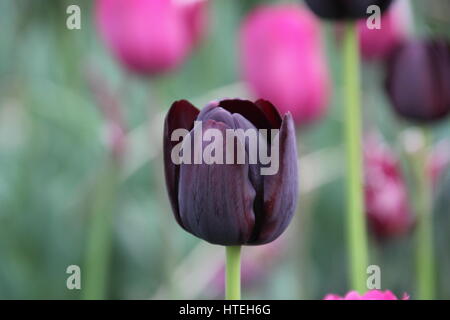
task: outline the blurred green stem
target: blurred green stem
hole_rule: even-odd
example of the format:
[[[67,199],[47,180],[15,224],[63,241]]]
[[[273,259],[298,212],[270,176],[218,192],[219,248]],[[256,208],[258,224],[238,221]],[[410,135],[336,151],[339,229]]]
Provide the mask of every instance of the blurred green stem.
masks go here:
[[[349,251],[349,262],[351,281],[351,288],[362,293],[366,291],[366,271],[368,258],[367,247],[367,238],[364,211],[363,186],[361,134],[362,134],[361,121],[360,98],[360,62],[358,36],[356,28],[356,23],[350,21],[345,27],[345,33],[343,46],[345,87],[346,106],[345,111],[345,130],[347,161],[347,228]]]
[[[431,138],[427,129],[423,129],[424,139],[424,143],[421,149],[414,156],[414,170],[416,174],[416,212],[417,216],[416,247],[417,288],[418,292],[418,299],[431,300],[434,298],[435,286],[435,280],[434,275],[435,271],[433,245],[432,200],[433,199],[431,179],[427,171],[427,164],[428,148]]]
[[[296,253],[296,267],[299,271],[298,282],[298,298],[302,300],[306,299],[310,296],[313,296],[311,289],[312,288],[310,278],[311,271],[310,268],[310,251],[311,229],[312,225],[311,222],[312,206],[314,202],[315,195],[313,191],[308,193],[302,193],[302,201],[299,200],[293,222],[296,231],[292,233],[294,245],[292,247]],[[304,154],[310,149],[305,142],[307,137],[301,127],[297,132],[297,149],[299,154]],[[300,181],[305,181],[307,173],[302,170],[299,170],[299,177]]]
[[[111,161],[102,172],[99,177],[94,194],[93,203],[89,218],[90,224],[88,232],[86,253],[85,260],[85,266],[82,271],[84,278],[82,284],[82,299],[105,299],[106,297],[108,274],[109,273],[108,266],[110,262],[112,235],[112,225],[113,219],[112,212],[114,209],[118,180],[118,172],[117,164]]]
[[[226,249],[226,300],[241,300],[241,283],[240,279],[241,263],[241,246],[227,246]]]

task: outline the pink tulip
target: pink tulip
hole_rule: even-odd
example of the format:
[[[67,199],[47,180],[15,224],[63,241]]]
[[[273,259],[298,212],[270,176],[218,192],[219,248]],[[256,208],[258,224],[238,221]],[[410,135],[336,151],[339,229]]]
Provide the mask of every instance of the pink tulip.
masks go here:
[[[404,234],[409,230],[413,224],[413,219],[410,210],[406,185],[401,170],[399,161],[388,147],[382,142],[378,136],[373,134],[366,139],[364,151],[365,182],[364,191],[365,189],[366,209],[369,225],[374,233],[381,238],[397,236]]]
[[[206,0],[96,0],[96,22],[101,36],[118,60],[130,70],[140,74],[155,74],[169,71],[179,66],[203,32],[205,21]]]
[[[290,111],[297,124],[309,124],[323,115],[327,106],[330,94],[330,82],[327,68],[322,50],[320,25],[317,19],[307,10],[297,5],[292,4],[286,5],[263,6],[255,10],[245,19],[240,34],[240,59],[243,77],[257,98],[264,98],[276,105],[282,113]]]
[[[329,294],[325,296],[324,300],[400,300],[390,291],[371,290],[366,293],[362,295],[355,291],[350,291],[343,297],[333,294]],[[409,300],[409,296],[406,294],[404,294],[401,300]]]
[[[195,45],[201,40],[204,35],[207,28],[207,0],[173,0],[178,3],[182,10],[182,13],[187,24],[188,30],[189,41],[191,45]]]
[[[366,19],[360,20],[358,23],[358,30],[359,34],[362,57],[368,60],[378,59],[382,59],[388,56],[397,45],[407,38],[409,29],[411,24],[410,17],[410,9],[407,2],[400,0],[393,4],[391,8],[381,17],[381,29],[368,29]]]

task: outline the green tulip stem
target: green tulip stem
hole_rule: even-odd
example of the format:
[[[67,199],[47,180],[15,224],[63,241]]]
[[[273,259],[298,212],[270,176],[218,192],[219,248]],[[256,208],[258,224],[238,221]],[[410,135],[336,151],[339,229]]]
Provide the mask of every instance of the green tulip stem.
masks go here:
[[[366,270],[368,265],[367,240],[367,235],[364,212],[363,184],[362,153],[361,136],[362,132],[360,102],[360,62],[358,36],[355,22],[349,22],[345,27],[345,33],[343,47],[345,98],[346,97],[345,120],[346,156],[347,168],[347,229],[349,257],[349,271],[351,278],[351,288],[361,293],[367,291],[366,280]]]
[[[117,195],[118,171],[116,165],[109,163],[99,176],[93,195],[93,204],[90,213],[90,224],[87,236],[87,244],[84,268],[82,269],[84,274],[84,279],[82,287],[82,298],[89,300],[97,300],[107,298],[109,268],[112,246],[112,230],[114,202]]]
[[[227,246],[226,249],[226,300],[241,300],[241,283],[240,279],[241,265],[241,246]]]
[[[435,283],[434,273],[435,271],[434,261],[433,236],[432,211],[432,186],[430,177],[426,169],[427,155],[430,138],[428,132],[424,129],[425,142],[421,150],[415,155],[414,160],[417,183],[416,192],[417,198],[416,205],[417,221],[416,242],[417,285],[418,299],[429,300],[434,299]]]

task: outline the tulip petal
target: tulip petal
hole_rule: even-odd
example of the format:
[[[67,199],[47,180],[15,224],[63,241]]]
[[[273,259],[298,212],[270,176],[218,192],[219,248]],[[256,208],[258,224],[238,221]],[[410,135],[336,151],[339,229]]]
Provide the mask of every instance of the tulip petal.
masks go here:
[[[264,113],[266,117],[271,124],[271,128],[275,129],[279,129],[281,127],[282,119],[278,111],[272,103],[268,101],[263,99],[258,99],[255,103]]]
[[[234,129],[235,127],[234,121],[231,113],[222,108],[217,106],[218,105],[209,105],[203,110],[207,109],[206,110],[205,112],[201,111],[198,118],[197,119],[198,121],[202,121],[213,120],[217,122],[221,122],[225,124],[229,127]]]
[[[411,121],[422,123],[431,123],[442,119],[450,113],[450,73],[448,69],[450,65],[450,49],[448,45],[439,41],[431,41],[425,42],[418,40],[414,40],[405,43],[396,50],[391,56],[387,64],[386,88],[394,109],[399,115]]]
[[[246,243],[252,235],[255,219],[253,204],[256,193],[249,179],[249,164],[207,164],[182,164],[180,171],[180,188],[178,196],[181,220],[188,231],[196,236],[214,244],[227,245],[240,245]],[[210,127],[220,130],[225,137],[225,130],[230,128],[223,123],[212,120],[208,120],[202,123],[204,134]],[[203,144],[204,147],[211,142]],[[224,153],[225,151],[225,139],[224,140]]]
[[[191,103],[185,100],[181,100],[173,103],[165,119],[164,127],[163,144],[164,163],[166,184],[170,201],[174,215],[178,223],[183,227],[180,217],[179,211],[178,198],[179,172],[180,166],[174,164],[171,158],[171,152],[173,148],[178,142],[176,141],[171,141],[171,135],[174,130],[183,128],[190,131],[199,112]]]
[[[347,13],[348,9],[342,1],[330,0],[305,0],[307,4],[311,9],[315,13],[319,16],[324,18],[333,19],[342,19],[347,17]]]
[[[450,43],[445,41],[437,41],[428,45],[429,57],[431,68],[431,72],[434,76],[436,83],[435,93],[433,96],[433,113],[438,114],[442,117],[444,117],[450,113]]]
[[[298,197],[298,179],[297,156],[295,132],[292,116],[289,113],[284,116],[279,135],[280,142],[279,159],[279,171],[274,175],[264,175],[264,197],[262,221],[257,221],[256,230],[256,237],[251,242],[251,244],[262,244],[270,242],[276,239],[287,227],[294,214]]]
[[[183,9],[173,1],[121,0],[100,0],[92,2],[96,3],[96,20],[100,34],[116,58],[131,71],[144,75],[152,75],[171,70],[180,65],[190,50],[192,45],[189,34],[190,28],[186,23],[187,17],[183,17]]]
[[[388,290],[384,291],[376,290],[371,290],[362,295],[355,291],[350,291],[343,297],[333,294],[329,294],[325,296],[324,300],[398,300],[396,296],[392,292]],[[402,300],[409,300],[409,296],[405,293]]]
[[[219,103],[218,101],[213,101],[209,103],[203,108],[202,108],[197,118],[198,121],[201,121],[206,120],[206,115],[211,111],[217,107]]]
[[[228,111],[234,114],[235,113],[241,114],[242,116],[248,120],[258,129],[272,129],[271,123],[266,117],[265,113],[257,106],[253,102],[246,100],[234,99],[232,100],[224,100],[220,101],[219,106]]]
[[[258,160],[257,163],[249,164],[249,178],[251,183],[256,191],[256,195],[254,201],[254,209],[256,222],[260,220],[260,216],[263,210],[262,205],[263,201],[262,197],[263,195],[263,184],[264,182],[260,173],[261,171],[261,166]],[[244,118],[241,114],[236,113],[232,115],[235,124],[235,128],[239,128],[245,131],[254,129],[257,135],[256,129],[248,120]],[[248,140],[249,139],[245,139],[240,141],[241,143],[245,145],[246,154],[247,158],[246,161],[250,160],[249,158],[250,152],[255,152],[255,155],[257,155],[256,145],[252,150]],[[258,135],[256,141],[259,145],[259,136]]]
[[[392,1],[393,0],[304,0],[314,13],[323,18],[333,20],[356,19],[367,17],[367,8],[372,5],[377,5],[380,9],[381,12],[383,12],[388,8]]]

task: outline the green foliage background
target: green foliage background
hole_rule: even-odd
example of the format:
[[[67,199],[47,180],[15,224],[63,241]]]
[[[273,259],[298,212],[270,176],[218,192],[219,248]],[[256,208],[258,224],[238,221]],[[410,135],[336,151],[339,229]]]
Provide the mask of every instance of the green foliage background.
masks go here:
[[[141,149],[159,150],[162,138],[157,131],[158,118],[174,100],[185,98],[192,100],[200,107],[210,99],[249,95],[241,85],[237,57],[237,36],[241,19],[259,1],[211,0],[209,36],[177,72],[157,78],[140,78],[126,73],[109,54],[98,37],[91,17],[92,1],[2,0],[0,4],[0,299],[80,299],[84,290],[67,290],[67,265],[80,265],[83,270],[90,221],[96,212],[94,203],[109,180],[110,156],[101,136],[103,120],[86,80],[86,69],[93,67],[101,73],[114,91],[120,92],[121,104],[130,131],[150,124],[146,139],[137,139],[137,144]],[[107,283],[107,298],[130,299],[154,298],[161,288],[168,289],[161,297],[174,298],[211,298],[207,291],[196,296],[184,295],[171,280],[176,269],[200,242],[179,228],[172,217],[163,180],[161,155],[157,154],[121,179],[115,196],[108,200],[113,221],[112,252]],[[276,260],[263,277],[243,291],[244,298],[303,299],[319,299],[329,292],[344,294],[347,290],[342,166],[340,157],[330,161],[338,167],[340,175],[301,199],[299,214],[288,231],[285,251]],[[335,85],[329,113],[317,126],[300,130],[299,139],[301,155],[342,145],[340,57],[332,26],[325,23],[323,30],[328,58]],[[382,287],[400,294],[407,292],[414,296],[414,268],[413,236],[382,243],[371,240],[371,263],[380,265],[382,272]],[[396,137],[402,125],[390,111],[382,89],[383,72],[378,65],[365,65],[363,72],[363,97],[365,112],[375,116],[376,122],[393,146],[397,145]],[[448,231],[450,225],[449,196],[450,180],[447,174],[439,187],[435,216],[438,268],[439,298],[450,298],[450,239]],[[433,19],[432,8],[439,0],[431,0],[429,9],[416,1],[417,33],[423,35],[448,33],[450,20]],[[66,6],[76,3],[82,8],[82,30],[70,31],[66,28]],[[448,121],[435,129],[436,139],[449,136]],[[196,268],[208,268],[201,261],[197,261]],[[187,278],[195,270],[185,270]]]

